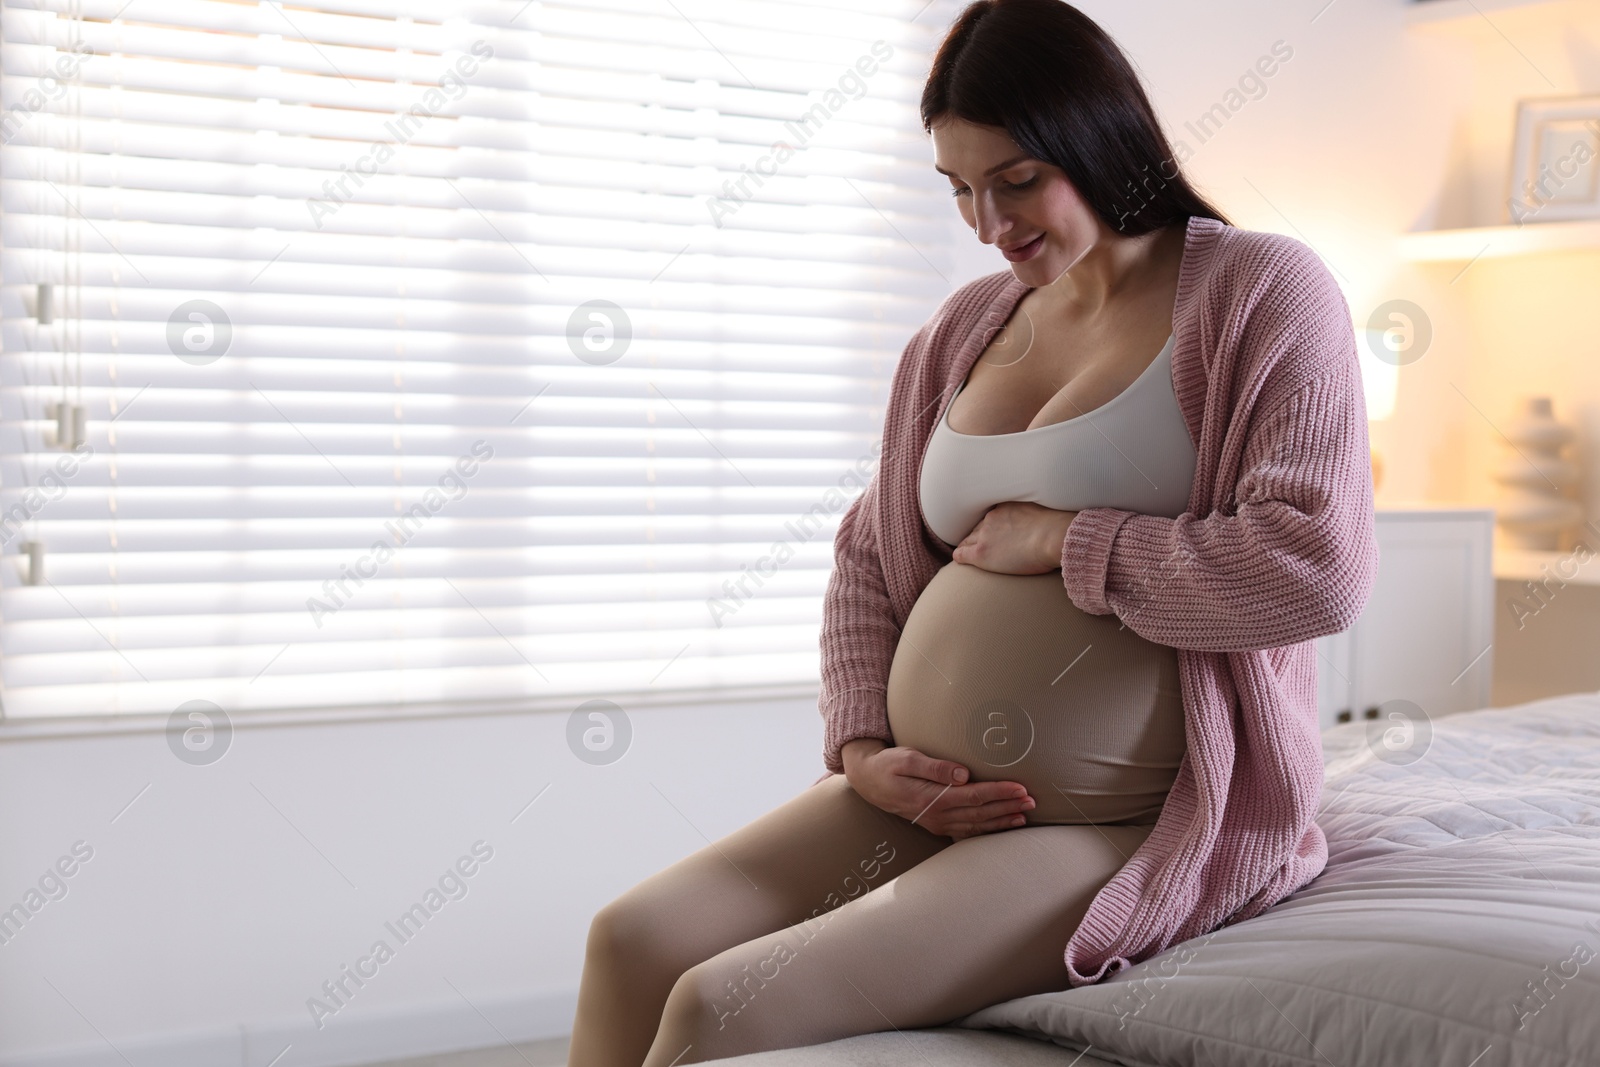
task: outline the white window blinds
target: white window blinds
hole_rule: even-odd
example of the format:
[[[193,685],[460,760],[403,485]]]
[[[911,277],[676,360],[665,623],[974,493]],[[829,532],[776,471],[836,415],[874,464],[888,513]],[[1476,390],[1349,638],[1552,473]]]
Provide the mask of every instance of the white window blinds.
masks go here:
[[[821,602],[837,520],[874,468],[888,382],[903,345],[947,291],[948,215],[915,106],[940,21],[917,0],[308,1],[291,5],[200,0],[0,0],[0,398],[0,684],[7,719],[168,712],[193,699],[240,711],[430,704],[471,708],[714,687],[815,684]]]

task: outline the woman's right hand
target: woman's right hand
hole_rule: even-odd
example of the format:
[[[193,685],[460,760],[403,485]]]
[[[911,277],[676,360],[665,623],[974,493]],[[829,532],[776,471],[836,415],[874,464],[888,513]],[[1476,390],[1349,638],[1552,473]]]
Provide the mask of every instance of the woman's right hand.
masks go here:
[[[846,743],[840,751],[848,781],[858,794],[879,808],[898,815],[934,833],[957,840],[1023,825],[1023,814],[1036,805],[1022,784],[1011,781],[968,783],[969,770],[957,762],[935,759],[907,746],[888,747],[881,739],[859,738]]]

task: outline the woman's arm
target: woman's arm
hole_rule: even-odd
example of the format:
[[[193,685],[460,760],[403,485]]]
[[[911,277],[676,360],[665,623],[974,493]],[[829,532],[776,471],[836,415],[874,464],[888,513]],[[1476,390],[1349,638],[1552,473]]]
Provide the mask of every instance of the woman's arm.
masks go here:
[[[956,840],[1013,827],[1012,820],[1036,805],[1022,784],[1011,781],[969,782],[969,769],[953,761],[934,758],[909,747],[893,746],[886,706],[887,679],[900,632],[893,619],[874,531],[879,478],[875,473],[867,489],[846,511],[835,540],[835,564],[824,599],[822,712],[825,719],[824,761],[829,771],[846,775],[853,790],[876,807]]]
[[[892,744],[886,704],[887,680],[901,631],[895,621],[880,555],[876,526],[885,469],[892,471],[902,445],[897,431],[906,415],[901,397],[910,394],[905,377],[924,371],[928,345],[936,342],[950,305],[968,292],[965,286],[945,298],[933,316],[908,339],[892,375],[877,467],[863,492],[847,508],[834,535],[833,565],[825,589],[820,630],[820,675],[819,710],[824,719],[823,763],[829,772],[844,774],[841,747],[856,738],[875,738]]]
[[[825,722],[824,763],[829,772],[846,776],[852,789],[871,804],[954,840],[1009,828],[1036,803],[1021,783],[1006,781],[971,782],[969,769],[953,761],[935,758],[906,746],[894,746],[887,713],[887,684],[901,632],[889,593],[878,529],[885,476],[893,487],[903,475],[924,417],[931,417],[939,398],[928,399],[928,389],[913,389],[906,376],[929,373],[925,346],[940,336],[947,308],[987,281],[981,279],[955,292],[908,343],[892,380],[879,465],[862,494],[845,511],[834,539],[834,565],[825,590],[820,636],[822,685],[818,703]],[[921,522],[914,507],[892,521]]]
[[[1238,320],[1232,347],[1254,354],[1250,364],[1264,369],[1259,383],[1237,357],[1207,366],[1208,390],[1229,389],[1231,417],[1246,424],[1222,427],[1222,457],[1239,450],[1230,502],[1206,514],[1165,518],[1098,506],[1078,512],[1061,543],[1061,575],[1074,604],[1093,615],[1115,613],[1133,631],[1162,645],[1217,651],[1275,648],[1347,629],[1361,612],[1378,572],[1378,541],[1373,529],[1373,480],[1360,366],[1348,303],[1322,259],[1298,241],[1276,251],[1270,277],[1251,280],[1256,295]]]
[[[1378,557],[1373,522],[1370,459],[1360,372],[1346,303],[1329,278],[1308,301],[1298,286],[1299,301],[1263,315],[1262,329],[1286,346],[1268,374],[1295,377],[1264,411],[1252,411],[1231,506],[1203,516],[1185,514],[1174,519],[1109,508],[1087,508],[1075,515],[1060,546],[1063,581],[1076,606],[1093,614],[1114,613],[1141,637],[1174,647],[1216,651],[1243,651],[1293,644],[1347,629],[1360,614],[1375,580]]]
[[[841,750],[845,743],[856,738],[875,738],[891,743],[886,706],[887,677],[900,632],[895,623],[878,552],[874,521],[882,467],[881,460],[865,491],[850,504],[840,522],[834,541],[834,566],[826,584],[819,640],[821,655],[821,682],[819,706],[825,725],[823,760],[827,770],[844,774]]]

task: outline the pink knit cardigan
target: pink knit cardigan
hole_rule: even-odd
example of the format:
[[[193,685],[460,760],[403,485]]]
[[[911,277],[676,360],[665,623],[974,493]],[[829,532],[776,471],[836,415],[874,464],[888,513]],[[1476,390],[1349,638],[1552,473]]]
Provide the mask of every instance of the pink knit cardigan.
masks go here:
[[[1315,821],[1324,771],[1317,718],[1315,637],[1348,629],[1365,605],[1377,568],[1367,427],[1352,319],[1345,298],[1318,255],[1296,239],[1193,216],[1188,224],[1173,318],[1172,380],[1198,458],[1188,508],[1175,519],[1098,506],[1077,512],[1062,545],[1061,575],[1073,604],[1092,614],[1114,613],[1140,636],[1177,649],[1188,751],[1150,837],[1095,898],[1063,953],[1072,985],[1095,982],[1176,943],[1259,913],[1319,875],[1328,857],[1325,837]],[[841,746],[863,736],[894,743],[886,716],[886,684],[899,635],[918,596],[952,554],[920,515],[921,458],[944,404],[1030,288],[1004,270],[960,286],[913,336],[893,374],[877,471],[840,520],[820,633],[824,766],[842,774]]]

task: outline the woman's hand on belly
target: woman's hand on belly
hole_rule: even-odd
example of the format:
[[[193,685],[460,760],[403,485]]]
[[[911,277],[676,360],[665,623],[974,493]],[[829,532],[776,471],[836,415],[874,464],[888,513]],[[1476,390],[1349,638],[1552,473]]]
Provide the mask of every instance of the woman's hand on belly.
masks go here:
[[[988,510],[973,529],[954,549],[953,561],[974,565],[993,572],[1023,575],[1045,573],[1059,568],[1066,532],[1076,512],[1052,509],[1032,502],[1010,501],[997,504]]]
[[[935,759],[907,746],[888,747],[881,740],[865,738],[848,742],[841,751],[847,780],[859,795],[881,809],[900,816],[929,831],[956,840],[1020,826],[1025,821],[1023,814],[1036,806],[1021,783],[1001,781],[968,784],[968,769],[953,761]]]

